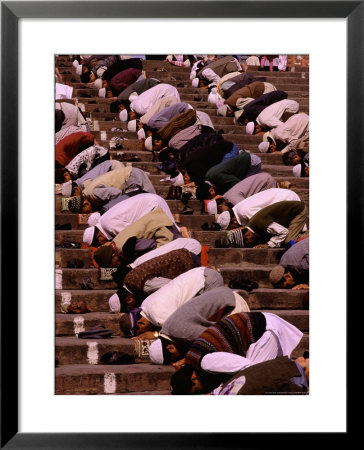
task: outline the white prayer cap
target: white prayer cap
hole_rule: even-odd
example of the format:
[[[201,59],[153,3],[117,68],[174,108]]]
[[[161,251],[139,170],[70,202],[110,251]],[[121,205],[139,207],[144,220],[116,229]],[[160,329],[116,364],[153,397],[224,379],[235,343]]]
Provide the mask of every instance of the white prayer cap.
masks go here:
[[[117,293],[114,293],[109,299],[109,303],[110,311],[115,313],[120,312],[120,301],[118,296]]]
[[[90,246],[94,238],[95,231],[95,227],[93,226],[85,229],[83,236],[83,241],[86,245]]]
[[[70,180],[62,185],[62,195],[66,197],[70,197],[72,192],[72,180]]]
[[[269,137],[270,138],[274,141],[274,139],[270,132],[269,131],[263,134],[263,142],[267,142]]]
[[[189,59],[188,58],[185,62],[184,60],[184,67],[191,67],[191,64]]]
[[[194,80],[192,79],[196,78],[196,74],[197,74],[195,70],[192,70],[190,76],[190,80]]]
[[[217,214],[217,204],[215,200],[211,200],[207,205],[207,208],[208,214],[214,215],[212,214]]]
[[[146,137],[145,132],[143,128],[142,128],[138,130],[137,135],[139,140],[147,138]]]
[[[106,90],[105,88],[101,88],[100,90],[99,88],[98,95],[99,97],[104,98],[106,97]]]
[[[137,121],[135,119],[130,121],[129,121],[127,126],[128,130],[128,131],[132,132],[136,132],[137,125]]]
[[[246,133],[250,135],[252,135],[254,131],[255,125],[254,127],[254,122],[248,122],[246,126]]]
[[[227,112],[227,105],[224,104],[224,105],[217,109],[217,115],[222,116],[226,116]]]
[[[300,163],[296,165],[295,165],[292,170],[293,175],[296,177],[300,177],[301,175],[301,165]]]
[[[82,66],[80,63],[76,68],[76,74],[80,76],[82,73]]]
[[[199,77],[198,79],[197,77],[193,79],[192,82],[192,86],[196,88],[199,86]]]
[[[73,67],[76,68],[79,66],[79,63],[77,59],[76,58],[73,62]]]
[[[219,95],[215,93],[213,93],[211,92],[208,96],[208,102],[211,103],[216,104],[217,100],[218,102],[219,96]]]
[[[153,151],[152,150],[153,145],[152,136],[150,136],[147,138],[146,139],[144,143],[144,146],[145,150]]]
[[[126,109],[123,109],[119,114],[119,118],[121,122],[126,122],[128,118],[128,113]]]
[[[101,216],[99,212],[94,212],[96,213],[92,213],[88,218],[88,225],[91,227],[95,226],[98,222]]]
[[[102,83],[102,79],[101,78],[97,78],[99,79],[95,80],[94,84],[95,88],[100,89],[101,89],[103,85]]]
[[[269,142],[261,142],[258,147],[258,150],[262,153],[266,153],[268,151],[269,147]]]
[[[184,184],[184,179],[182,173],[180,172],[176,177],[172,178],[171,179],[172,185],[175,186],[183,186]]]
[[[224,212],[218,216],[217,222],[220,226],[222,230],[226,230],[230,223],[230,215],[229,211],[226,211]]]
[[[138,95],[136,92],[132,92],[129,97],[128,99],[131,103],[132,102],[138,97]]]
[[[152,343],[149,348],[149,357],[154,364],[158,364],[162,365],[164,360],[163,357],[163,351],[161,339],[158,339],[153,342]]]

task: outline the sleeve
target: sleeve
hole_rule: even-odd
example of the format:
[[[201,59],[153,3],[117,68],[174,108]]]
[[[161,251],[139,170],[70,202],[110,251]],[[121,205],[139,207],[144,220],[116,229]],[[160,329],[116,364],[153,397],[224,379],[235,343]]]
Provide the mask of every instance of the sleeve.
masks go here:
[[[157,229],[154,236],[155,240],[157,243],[157,247],[159,247],[163,245],[168,243],[173,240],[173,233],[165,227],[160,227],[162,228]]]
[[[267,232],[272,235],[273,235],[271,239],[267,242],[268,246],[272,248],[279,247],[285,239],[288,233],[288,229],[279,224],[275,222],[272,222],[267,228]]]
[[[204,356],[201,361],[201,368],[207,372],[214,373],[220,373],[233,374],[253,364],[253,362],[249,359],[238,355],[225,352],[213,352],[215,353],[210,353]]]
[[[93,194],[94,196],[103,201],[109,201],[119,196],[122,192],[120,189],[112,187],[99,186],[95,188],[94,187]]]

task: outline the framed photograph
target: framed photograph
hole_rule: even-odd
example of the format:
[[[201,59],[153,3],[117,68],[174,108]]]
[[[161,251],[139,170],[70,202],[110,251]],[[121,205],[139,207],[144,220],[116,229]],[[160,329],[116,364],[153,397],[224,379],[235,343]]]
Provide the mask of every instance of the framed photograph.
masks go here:
[[[2,63],[1,74],[1,215],[2,219],[1,266],[1,448],[107,448],[141,448],[147,445],[154,448],[243,448],[248,448],[276,438],[288,445],[291,432],[309,438],[312,433],[336,433],[338,440],[348,439],[347,382],[348,302],[361,271],[354,255],[363,253],[362,166],[362,116],[363,76],[362,47],[363,3],[342,1],[312,2],[303,1],[273,2],[112,1],[108,2],[9,2],[1,2]],[[297,69],[303,78],[309,75],[309,101],[303,103],[309,107],[311,159],[310,186],[310,345],[311,373],[310,396],[248,396],[244,399],[244,414],[238,397],[144,395],[136,391],[131,395],[95,395],[98,389],[86,391],[76,385],[69,391],[56,387],[54,370],[55,352],[54,297],[58,277],[54,275],[55,206],[54,195],[54,74],[56,55],[65,55],[69,66],[73,55],[90,54],[161,55],[182,54],[253,55],[308,55],[309,71]],[[80,211],[76,228],[85,229],[88,218]],[[96,130],[101,142],[110,128]],[[298,410],[306,420],[299,420],[291,413]],[[108,384],[102,394],[115,394]]]

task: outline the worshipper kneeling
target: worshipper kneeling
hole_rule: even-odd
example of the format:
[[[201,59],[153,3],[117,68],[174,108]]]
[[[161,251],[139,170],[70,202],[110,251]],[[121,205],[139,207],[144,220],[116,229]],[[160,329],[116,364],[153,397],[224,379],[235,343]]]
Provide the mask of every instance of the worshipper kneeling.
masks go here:
[[[309,282],[309,238],[304,238],[296,243],[283,254],[278,265],[273,268],[269,276],[270,281],[274,288],[283,289],[292,289],[296,290],[301,289],[308,289],[309,287],[308,280]]]
[[[282,356],[290,356],[301,340],[303,333],[295,327],[275,314],[256,312],[248,312],[230,315],[207,329],[192,344],[184,360],[174,364],[181,368],[171,377],[171,387],[173,395],[206,394],[217,388],[222,382],[226,382],[234,374],[250,366]]]
[[[224,284],[222,276],[215,270],[205,267],[196,267],[182,274],[170,281],[155,292],[147,297],[142,303],[139,311],[137,311],[137,321],[133,321],[133,313],[127,313],[121,314],[119,318],[120,328],[124,335],[128,337],[138,336],[140,338],[147,339],[155,337],[154,331],[160,329],[168,318],[179,308],[193,298],[209,290],[222,286]]]
[[[226,287],[222,286],[210,290],[198,296],[193,298],[178,308],[165,322],[160,331],[160,338],[151,344],[149,351],[149,356],[153,363],[158,364],[169,364],[184,358],[192,342],[200,336],[206,329],[225,317],[232,314],[249,311],[249,307],[243,298],[239,294]]]

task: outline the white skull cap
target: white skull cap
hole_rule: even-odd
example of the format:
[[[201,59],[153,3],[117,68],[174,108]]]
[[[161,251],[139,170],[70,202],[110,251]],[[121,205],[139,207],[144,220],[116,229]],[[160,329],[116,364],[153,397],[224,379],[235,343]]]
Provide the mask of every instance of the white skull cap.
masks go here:
[[[94,84],[95,88],[100,89],[101,89],[103,85],[102,83],[102,79],[100,78],[99,78],[95,80]]]
[[[164,360],[163,357],[163,351],[161,339],[157,339],[150,345],[149,350],[149,357],[154,364],[158,364],[162,365]]]
[[[226,211],[224,212],[218,216],[217,222],[221,227],[221,229],[226,230],[230,223],[230,215],[229,211]]]
[[[252,135],[254,131],[255,125],[254,127],[254,122],[248,122],[246,126],[246,133],[250,135]]]
[[[259,152],[263,153],[267,153],[267,152],[269,148],[269,144],[270,146],[269,142],[261,142],[258,147]]]
[[[117,293],[114,293],[109,299],[109,303],[110,311],[116,313],[120,312],[120,301],[118,296]]]
[[[99,97],[104,98],[106,97],[106,90],[105,88],[101,88],[100,90],[99,88],[98,95]]]
[[[123,109],[119,114],[119,118],[121,122],[126,122],[128,118],[128,113],[126,109]]]
[[[150,136],[145,140],[144,145],[145,149],[151,151],[152,151],[153,142],[152,141],[152,136]]]
[[[93,240],[95,232],[95,227],[93,226],[85,229],[83,236],[83,241],[86,245],[90,246]]]
[[[127,126],[128,130],[128,131],[132,132],[136,132],[137,122],[135,119],[130,121],[129,121]]]
[[[80,76],[82,73],[82,66],[80,63],[76,68],[76,74]]]
[[[207,206],[208,214],[212,215],[217,214],[217,204],[215,200],[213,200],[209,202]]]

